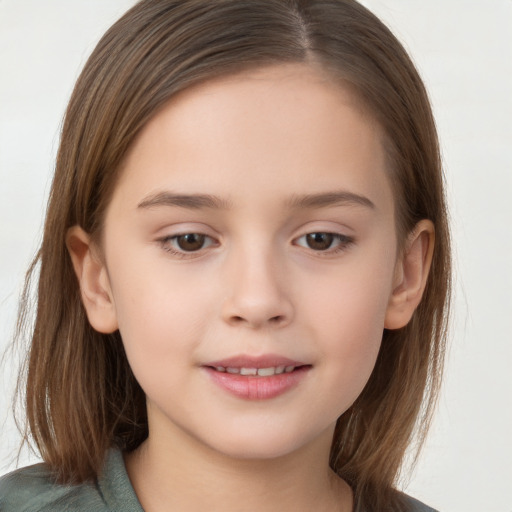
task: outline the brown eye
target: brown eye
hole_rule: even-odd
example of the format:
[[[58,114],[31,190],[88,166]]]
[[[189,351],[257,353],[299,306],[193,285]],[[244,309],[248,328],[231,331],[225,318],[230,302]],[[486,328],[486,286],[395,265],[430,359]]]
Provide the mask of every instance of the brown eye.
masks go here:
[[[308,247],[314,250],[321,251],[325,251],[331,247],[335,238],[335,235],[331,233],[311,233],[306,236],[306,243]]]
[[[203,248],[205,244],[206,239],[206,235],[194,233],[187,233],[189,234],[180,235],[175,237],[175,242],[179,249],[186,252],[190,252],[197,251]]]
[[[342,253],[346,249],[353,244],[354,240],[352,237],[343,234],[327,232],[314,232],[303,235],[294,240],[294,244],[304,248],[309,249],[320,254],[331,255]]]
[[[218,241],[207,235],[200,233],[183,233],[164,237],[158,240],[163,250],[178,258],[191,258],[200,256],[209,248],[218,246]]]

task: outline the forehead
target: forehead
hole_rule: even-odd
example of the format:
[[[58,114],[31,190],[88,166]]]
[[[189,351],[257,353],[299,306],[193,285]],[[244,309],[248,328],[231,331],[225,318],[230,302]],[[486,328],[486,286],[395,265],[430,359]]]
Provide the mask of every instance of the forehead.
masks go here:
[[[321,192],[342,186],[358,193],[372,194],[378,201],[383,191],[390,193],[385,167],[381,128],[365,110],[354,92],[319,69],[303,64],[282,64],[212,80],[186,89],[174,97],[148,122],[131,147],[125,159],[118,187],[127,187],[135,194],[143,190],[154,193],[158,187],[173,189],[181,187],[199,192],[207,192],[234,199],[240,191],[269,193],[286,190],[291,194],[302,194],[308,187],[310,193]]]

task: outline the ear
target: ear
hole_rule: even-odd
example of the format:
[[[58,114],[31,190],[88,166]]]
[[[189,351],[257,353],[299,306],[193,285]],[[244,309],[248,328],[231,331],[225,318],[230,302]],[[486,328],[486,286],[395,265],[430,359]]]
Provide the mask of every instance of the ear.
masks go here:
[[[101,258],[99,248],[91,240],[90,236],[79,226],[74,226],[68,229],[66,237],[66,243],[80,287],[82,301],[86,310],[87,316],[92,327],[100,333],[111,333],[118,329],[116,311],[109,279],[106,267]]]
[[[398,329],[407,325],[421,300],[426,284],[432,260],[434,246],[435,232],[433,223],[429,220],[422,220],[415,227],[408,237],[402,256],[398,260],[396,266],[392,293],[389,300],[385,318],[385,329]]]

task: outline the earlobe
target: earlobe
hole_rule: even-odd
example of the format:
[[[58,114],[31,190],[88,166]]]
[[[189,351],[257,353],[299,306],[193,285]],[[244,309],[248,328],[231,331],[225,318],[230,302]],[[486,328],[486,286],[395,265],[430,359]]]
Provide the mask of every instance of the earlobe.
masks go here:
[[[72,261],[75,273],[78,279],[82,300],[91,326],[100,333],[111,333],[118,329],[116,311],[106,267],[99,254],[99,249],[91,240],[90,236],[79,226],[74,226],[68,229],[66,237],[66,245]]]
[[[435,235],[433,223],[429,220],[422,220],[415,227],[409,236],[401,258],[397,262],[392,292],[388,304],[384,327],[388,329],[398,329],[407,325],[420,302],[425,288],[432,261]]]

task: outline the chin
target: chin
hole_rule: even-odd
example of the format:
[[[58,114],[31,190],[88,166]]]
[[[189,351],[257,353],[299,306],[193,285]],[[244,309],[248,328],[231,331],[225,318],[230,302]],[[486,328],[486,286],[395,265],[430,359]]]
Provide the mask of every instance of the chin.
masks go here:
[[[234,459],[245,460],[269,460],[281,458],[296,453],[298,453],[319,442],[324,442],[329,450],[332,439],[332,428],[320,434],[308,432],[291,432],[276,425],[266,429],[261,429],[257,432],[252,431],[246,435],[231,432],[225,439],[210,440],[209,445],[214,450]]]

